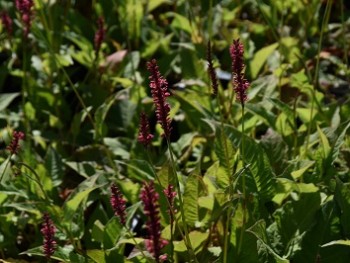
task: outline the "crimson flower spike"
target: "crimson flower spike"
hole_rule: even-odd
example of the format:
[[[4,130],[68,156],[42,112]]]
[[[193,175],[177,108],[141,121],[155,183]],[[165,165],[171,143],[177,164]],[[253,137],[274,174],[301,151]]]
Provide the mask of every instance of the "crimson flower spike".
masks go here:
[[[208,72],[211,82],[213,96],[214,94],[216,97],[218,90],[218,82],[216,73],[213,65],[212,58],[212,54],[211,45],[210,41],[208,41],[207,50],[207,54]]]
[[[150,144],[154,136],[150,133],[150,129],[149,124],[147,117],[147,115],[143,112],[141,112],[140,117],[140,123],[139,130],[138,141],[144,145],[146,147]]]
[[[105,33],[106,31],[104,27],[104,21],[103,17],[99,17],[97,21],[98,28],[95,34],[94,38],[94,42],[95,52],[98,53],[101,47],[103,41],[105,37]]]
[[[43,251],[47,259],[51,259],[49,258],[54,254],[55,250],[56,242],[54,239],[54,237],[56,230],[54,225],[48,213],[44,213],[43,218],[44,221],[41,229],[41,233],[42,233],[44,238],[43,247]]]
[[[171,125],[170,127],[171,120],[169,116],[170,108],[169,102],[167,104],[166,98],[171,95],[168,91],[168,85],[167,81],[161,74],[158,67],[157,62],[155,58],[147,63],[147,68],[150,73],[150,87],[152,95],[153,100],[156,108],[156,113],[157,121],[162,127],[164,132],[164,136],[169,139],[171,130]]]
[[[140,194],[140,198],[144,205],[144,213],[148,218],[146,225],[149,237],[145,243],[147,249],[154,257],[157,263],[164,261],[166,259],[166,255],[161,255],[161,250],[164,246],[168,244],[168,242],[161,238],[161,228],[159,210],[159,206],[158,202],[159,196],[154,187],[154,183],[152,180],[149,184],[145,183],[142,189]]]
[[[23,32],[25,39],[28,36],[32,22],[32,12],[31,10],[34,5],[33,0],[15,0],[16,9],[17,9],[21,16],[22,24],[23,22],[24,28]]]
[[[19,131],[20,132],[14,131],[12,136],[12,140],[11,143],[7,146],[7,150],[9,150],[11,154],[11,155],[16,154],[17,154],[20,148],[20,146],[19,141],[24,139],[25,136],[23,132]]]
[[[115,216],[119,217],[121,224],[125,226],[126,222],[126,210],[125,212],[126,206],[126,202],[121,193],[118,187],[114,184],[112,184],[111,189],[111,193],[110,202],[112,207],[115,214]]]
[[[7,12],[3,11],[0,16],[0,19],[4,27],[7,32],[8,36],[10,37],[12,36],[13,28],[12,29],[13,22],[11,18]]]
[[[243,45],[240,41],[239,39],[233,41],[233,43],[230,47],[230,53],[232,61],[232,82],[234,90],[235,91],[237,100],[241,103],[242,107],[244,107],[244,103],[248,100],[247,93],[247,89],[249,88],[250,84],[244,77],[244,68],[245,66],[243,61],[244,49]]]

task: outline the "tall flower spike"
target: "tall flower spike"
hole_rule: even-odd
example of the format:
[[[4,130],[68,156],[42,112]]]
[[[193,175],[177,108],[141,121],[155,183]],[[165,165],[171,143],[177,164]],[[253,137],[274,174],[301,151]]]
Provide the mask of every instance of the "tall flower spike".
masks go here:
[[[153,136],[150,132],[150,129],[148,120],[146,114],[143,112],[141,112],[140,117],[140,123],[139,130],[138,141],[144,145],[146,147],[150,144],[153,138]]]
[[[147,63],[147,67],[150,73],[150,87],[153,99],[156,109],[156,115],[158,123],[162,126],[164,133],[165,137],[168,138],[170,137],[171,128],[170,125],[171,121],[169,115],[170,110],[170,106],[166,99],[170,94],[168,91],[168,84],[165,78],[160,74],[156,59],[153,59]]]
[[[98,28],[95,34],[94,38],[94,42],[95,52],[98,53],[101,47],[103,41],[105,37],[105,33],[106,31],[104,27],[104,21],[103,17],[99,17],[97,21],[97,24]]]
[[[23,34],[26,39],[29,33],[32,21],[32,10],[31,10],[34,5],[33,0],[15,0],[15,4],[17,9],[21,16],[22,23],[23,23],[24,27]]]
[[[56,243],[55,239],[54,241],[54,236],[56,231],[55,227],[48,213],[44,213],[43,218],[44,221],[41,229],[41,233],[42,233],[44,238],[43,247],[43,251],[47,259],[51,259],[49,258],[54,254]]]
[[[149,239],[145,242],[147,250],[153,255],[157,263],[161,262],[166,259],[165,255],[161,255],[161,250],[168,242],[161,238],[161,228],[159,212],[159,206],[158,202],[159,196],[155,190],[153,180],[147,184],[145,183],[141,191],[140,198],[144,205],[144,213],[148,218],[146,225],[149,237]]]
[[[7,146],[7,150],[9,150],[11,154],[11,155],[16,154],[17,154],[20,148],[20,146],[19,141],[24,139],[25,136],[23,132],[19,131],[20,132],[14,131],[12,136],[12,140],[11,143]]]
[[[212,92],[216,97],[218,90],[218,82],[216,73],[213,65],[212,58],[211,42],[209,41],[208,40],[207,53],[208,73],[210,78],[212,88]]]
[[[115,216],[119,217],[121,224],[125,226],[126,222],[126,213],[125,209],[126,207],[126,203],[125,199],[123,199],[122,195],[118,187],[114,184],[112,184],[111,189],[111,193],[110,202],[112,207],[115,214]]]
[[[1,13],[0,17],[1,23],[2,21],[3,26],[7,32],[8,36],[10,37],[12,36],[13,28],[12,29],[13,22],[11,18],[8,13],[4,11],[4,12]]]
[[[248,99],[247,94],[247,89],[248,89],[250,85],[248,81],[244,78],[244,68],[245,66],[243,61],[244,49],[243,45],[240,41],[239,39],[233,41],[233,43],[230,47],[230,53],[232,61],[232,82],[234,90],[235,91],[237,100],[241,103],[242,107],[247,100]]]

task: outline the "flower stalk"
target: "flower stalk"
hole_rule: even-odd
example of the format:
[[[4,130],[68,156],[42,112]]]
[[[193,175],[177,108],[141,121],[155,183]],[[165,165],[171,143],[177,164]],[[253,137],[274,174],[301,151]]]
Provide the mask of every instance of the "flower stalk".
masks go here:
[[[160,220],[158,198],[159,200],[159,194],[155,190],[153,180],[149,184],[145,183],[142,189],[140,194],[140,198],[144,205],[144,213],[148,218],[146,225],[149,237],[145,242],[146,247],[148,251],[152,254],[155,259],[157,263],[163,262],[166,258],[166,256],[161,254],[161,249],[169,242],[161,238],[161,227]]]
[[[23,35],[25,39],[27,39],[31,27],[32,21],[32,8],[34,5],[34,4],[33,0],[16,0],[15,3],[16,8],[18,11],[21,17],[21,20],[24,27],[23,31]]]
[[[44,238],[43,245],[43,250],[45,257],[49,260],[54,253],[56,249],[56,244],[57,244],[54,238],[56,230],[56,229],[48,213],[44,213],[43,219],[44,221],[41,230],[41,232]]]
[[[113,209],[114,213],[116,217],[119,217],[121,223],[124,227],[126,224],[126,210],[125,212],[126,206],[126,200],[123,198],[121,193],[119,189],[116,185],[117,184],[112,184],[111,189],[111,193],[110,202]]]

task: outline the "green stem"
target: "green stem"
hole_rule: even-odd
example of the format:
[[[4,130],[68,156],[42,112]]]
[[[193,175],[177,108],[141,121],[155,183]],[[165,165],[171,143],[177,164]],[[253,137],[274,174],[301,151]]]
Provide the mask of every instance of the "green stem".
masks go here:
[[[179,179],[177,175],[177,172],[175,167],[175,163],[172,150],[171,147],[170,141],[168,137],[166,137],[169,152],[170,156],[171,164],[176,183],[176,185],[178,193],[180,205],[180,209],[185,235],[186,238],[184,239],[186,246],[189,250],[189,252],[193,258],[194,262],[198,263],[198,261],[194,252],[189,236],[184,209],[184,205],[182,197]]]
[[[28,165],[22,162],[18,162],[18,164],[25,167],[30,171],[32,172],[35,177],[35,179],[31,177],[28,175],[26,175],[27,177],[35,182],[39,185],[39,187],[43,193],[47,202],[50,203],[50,200],[48,196],[47,195],[46,191],[44,190],[43,186],[40,181],[40,178],[34,169],[33,169]]]
[[[318,51],[316,63],[315,72],[313,83],[313,87],[311,97],[311,104],[310,117],[307,134],[306,140],[306,144],[304,154],[305,157],[307,153],[309,146],[309,142],[311,133],[311,129],[313,124],[313,117],[314,107],[316,96],[316,89],[318,86],[319,67],[320,61],[320,56],[322,45],[324,32],[326,27],[328,24],[331,8],[333,0],[327,0],[327,3],[325,12],[323,18],[318,47]]]
[[[174,255],[173,234],[173,230],[174,218],[176,222],[177,227],[178,225],[178,230],[184,241],[186,238],[180,227],[180,225],[176,218],[174,209],[167,198],[165,198],[167,202],[169,208],[171,220],[171,242],[170,246],[171,254],[171,258],[173,261]],[[149,147],[147,147],[146,151],[147,157],[151,166],[156,179],[160,187],[162,187],[162,185],[158,175],[157,174],[154,168],[154,166],[151,159],[149,151]]]
[[[238,249],[238,255],[240,254],[242,246],[243,241],[243,237],[245,229],[246,221],[246,182],[245,173],[243,173],[242,176],[242,186],[243,196],[242,200],[243,200],[242,204],[243,220],[242,225],[241,232]],[[244,154],[244,130],[245,132],[244,125],[244,103],[241,104],[242,108],[242,127],[241,146],[241,157],[243,165],[243,167],[245,167]]]
[[[228,262],[227,259],[228,254],[229,240],[231,235],[230,234],[229,229],[231,220],[232,208],[230,205],[227,212],[226,224],[225,224],[224,241],[223,263],[227,263]]]

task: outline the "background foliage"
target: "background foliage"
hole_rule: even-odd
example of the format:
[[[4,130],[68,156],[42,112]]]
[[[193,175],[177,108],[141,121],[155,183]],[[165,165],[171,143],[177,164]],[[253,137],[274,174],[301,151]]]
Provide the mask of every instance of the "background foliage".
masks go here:
[[[53,259],[66,262],[146,262],[145,257],[133,249],[134,241],[114,216],[109,201],[111,183],[116,182],[127,200],[128,222],[142,247],[145,235],[142,224],[146,220],[138,194],[143,183],[152,180],[158,175],[162,185],[156,184],[159,193],[175,176],[169,166],[169,152],[154,114],[146,66],[148,60],[156,57],[160,70],[169,81],[172,125],[171,143],[183,191],[184,207],[192,245],[199,262],[348,262],[350,257],[350,197],[349,76],[350,10],[346,1],[292,0],[227,1],[223,0],[185,0],[34,1],[31,29],[27,39],[23,36],[23,26],[13,1],[3,0],[0,5],[13,19],[13,33],[11,37],[0,23],[0,126],[1,130],[0,173],[4,175],[0,187],[0,258],[7,262],[39,262],[44,261],[40,228],[43,212],[49,212],[57,229],[56,237],[58,248]],[[233,100],[229,46],[238,37],[245,45],[246,77],[251,83],[243,119],[240,105]],[[137,142],[139,115],[142,110],[150,115],[152,132],[155,136],[149,153]],[[220,82],[218,99],[213,98],[207,71],[206,53],[208,40],[212,42],[214,63]],[[26,136],[17,155],[9,156],[7,149],[13,130],[22,130]],[[177,262],[189,262],[191,258],[180,234],[175,232],[174,248]],[[93,47],[98,17],[104,17],[106,36],[98,53]],[[162,237],[170,239],[170,230],[165,199],[161,194],[161,209]],[[246,178],[246,197],[242,197],[242,176]],[[244,137],[244,151],[239,150]],[[246,129],[242,135],[242,121]],[[169,253],[169,245],[164,250]]]

